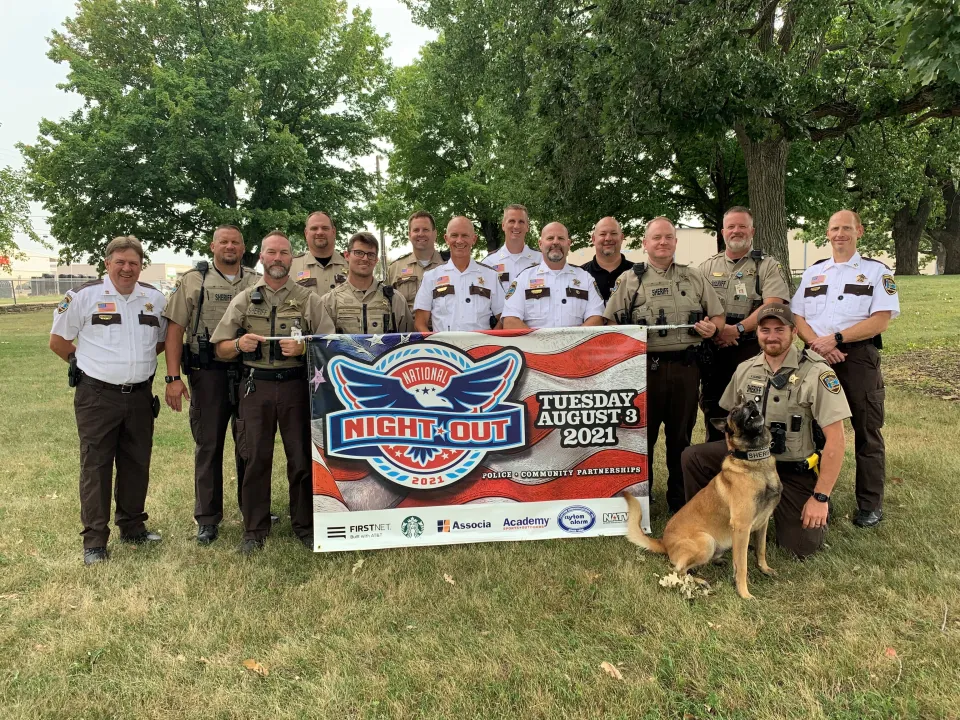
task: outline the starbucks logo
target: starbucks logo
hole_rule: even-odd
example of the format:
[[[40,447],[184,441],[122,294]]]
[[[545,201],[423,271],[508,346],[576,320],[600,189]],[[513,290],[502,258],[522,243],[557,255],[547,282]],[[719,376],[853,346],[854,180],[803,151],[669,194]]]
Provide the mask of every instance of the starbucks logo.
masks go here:
[[[422,520],[416,516],[408,516],[401,522],[401,530],[402,534],[411,539],[418,538],[423,534],[424,524]]]

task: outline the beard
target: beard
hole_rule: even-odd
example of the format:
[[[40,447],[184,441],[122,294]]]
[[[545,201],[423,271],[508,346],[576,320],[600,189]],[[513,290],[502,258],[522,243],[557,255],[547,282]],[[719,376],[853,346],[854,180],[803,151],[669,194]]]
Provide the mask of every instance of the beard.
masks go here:
[[[768,341],[759,343],[763,352],[770,357],[779,357],[788,351],[791,346],[791,343],[787,341]]]
[[[290,268],[280,263],[273,264],[267,270],[268,275],[272,278],[277,280],[285,278],[289,273]]]
[[[740,252],[749,248],[751,243],[751,240],[747,238],[734,238],[726,241],[727,248],[735,252]]]
[[[546,255],[547,259],[553,262],[561,262],[564,258],[564,254],[562,248],[552,248],[547,251]]]

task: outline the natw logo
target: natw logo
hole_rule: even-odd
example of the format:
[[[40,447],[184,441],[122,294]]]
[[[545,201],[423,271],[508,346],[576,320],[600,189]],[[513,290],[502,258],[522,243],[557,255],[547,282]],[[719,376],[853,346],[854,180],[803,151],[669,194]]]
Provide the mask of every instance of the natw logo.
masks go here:
[[[346,410],[330,413],[326,419],[326,449],[330,455],[365,460],[381,475],[401,485],[421,488],[442,486],[461,479],[478,466],[487,452],[524,446],[525,442],[525,405],[506,402],[523,368],[523,356],[515,349],[505,349],[478,362],[457,350],[443,345],[426,343],[394,349],[371,365],[341,356],[330,360],[326,374]]]

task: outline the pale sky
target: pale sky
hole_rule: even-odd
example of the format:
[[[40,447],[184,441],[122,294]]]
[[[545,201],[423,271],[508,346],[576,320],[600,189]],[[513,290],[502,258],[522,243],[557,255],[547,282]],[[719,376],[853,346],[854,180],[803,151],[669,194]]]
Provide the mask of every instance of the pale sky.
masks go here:
[[[0,0],[0,125],[0,166],[22,167],[22,159],[15,145],[19,142],[30,142],[36,139],[38,123],[42,118],[61,119],[81,105],[79,96],[67,94],[55,86],[66,79],[66,67],[55,63],[46,57],[48,46],[46,39],[54,28],[60,27],[64,19],[74,13],[74,0]],[[413,24],[408,9],[397,0],[348,0],[349,5],[371,9],[374,24],[380,34],[389,34],[391,44],[386,53],[395,66],[408,64],[415,58],[422,44],[434,38],[434,32]],[[154,262],[191,262],[187,256],[169,251],[157,251],[150,254]],[[34,228],[43,236],[48,231],[42,206],[33,204]],[[20,236],[17,241],[23,251],[30,252],[50,252]]]

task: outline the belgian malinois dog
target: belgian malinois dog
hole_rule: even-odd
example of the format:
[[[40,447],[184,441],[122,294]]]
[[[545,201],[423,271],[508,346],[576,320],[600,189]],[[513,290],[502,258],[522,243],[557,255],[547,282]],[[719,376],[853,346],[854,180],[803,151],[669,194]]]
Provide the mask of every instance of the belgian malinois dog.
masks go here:
[[[667,555],[679,576],[716,559],[732,547],[736,590],[743,599],[753,599],[747,588],[747,564],[748,544],[752,536],[759,569],[768,576],[775,573],[766,563],[766,537],[769,519],[780,499],[782,488],[770,450],[771,437],[759,407],[754,400],[745,401],[741,395],[738,404],[729,413],[724,427],[728,449],[732,452],[724,460],[720,473],[667,522],[662,540],[649,537],[640,529],[641,508],[638,501],[628,493],[624,493],[629,509],[627,538],[632,542],[652,552]]]

